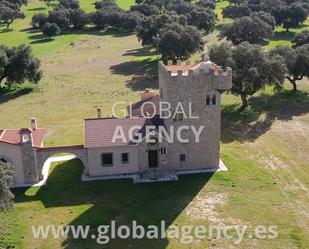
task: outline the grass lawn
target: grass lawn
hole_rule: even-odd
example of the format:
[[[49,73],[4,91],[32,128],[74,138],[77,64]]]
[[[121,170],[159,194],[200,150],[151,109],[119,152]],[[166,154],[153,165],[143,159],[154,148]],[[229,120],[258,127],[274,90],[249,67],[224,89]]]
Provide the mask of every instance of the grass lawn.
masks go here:
[[[80,179],[83,167],[79,160],[54,164],[46,187],[15,190],[17,211],[0,215],[1,221],[4,227],[0,233],[0,248],[35,248],[70,248],[74,249],[97,248],[151,248],[155,249],[220,248],[309,248],[308,234],[308,192],[309,176],[307,172],[309,156],[308,124],[309,120],[309,93],[299,93],[295,96],[288,91],[277,94],[268,89],[264,95],[258,95],[250,100],[252,109],[240,115],[235,109],[235,102],[226,94],[223,107],[222,158],[229,168],[229,173],[205,174],[181,177],[179,182],[159,183],[136,185],[129,180],[105,181],[82,183]],[[233,242],[226,240],[209,240],[195,241],[192,247],[181,244],[178,239],[146,241],[113,239],[107,246],[98,245],[94,240],[55,239],[33,240],[31,230],[31,225],[91,225],[93,234],[99,224],[108,224],[112,220],[117,220],[117,225],[128,224],[135,219],[141,225],[159,224],[160,220],[165,220],[168,225],[210,225],[220,222],[227,224],[240,224],[249,226],[248,235],[252,234],[256,225],[278,225],[279,238],[275,240],[246,239],[237,247]]]
[[[188,245],[182,245],[178,240],[134,241],[113,240],[107,247],[97,245],[93,240],[52,239],[42,240],[33,240],[31,233],[31,225],[46,224],[66,225],[71,224],[89,224],[93,227],[116,220],[121,224],[126,224],[135,219],[142,224],[156,224],[163,219],[168,225],[201,224],[212,224],[216,221],[232,224],[244,224],[250,226],[250,232],[257,225],[278,225],[279,238],[275,240],[246,239],[240,246],[226,240],[212,241],[196,241],[191,247],[192,249],[217,248],[276,248],[280,249],[309,248],[309,226],[308,222],[309,184],[308,165],[309,159],[309,86],[307,78],[299,84],[301,92],[292,95],[288,90],[277,94],[270,87],[250,98],[251,108],[241,114],[237,110],[240,102],[239,98],[225,93],[223,99],[222,158],[229,168],[229,172],[212,175],[207,174],[183,177],[177,182],[135,185],[129,180],[82,183],[79,179],[82,173],[82,164],[77,160],[53,165],[47,185],[41,188],[20,189],[14,191],[16,198],[16,211],[0,215],[0,249],[6,248],[25,249],[31,248],[44,249],[68,248],[77,249],[95,248],[188,249]],[[83,119],[96,116],[96,106],[101,106],[105,115],[111,115],[111,105],[117,101],[135,101],[140,98],[139,92],[147,88],[157,89],[156,65],[158,56],[154,51],[139,44],[134,34],[109,31],[96,32],[91,30],[83,33],[61,35],[51,42],[47,42],[40,33],[29,29],[30,16],[38,11],[48,11],[42,3],[35,1],[24,7],[28,18],[14,22],[11,32],[0,32],[0,43],[13,46],[22,43],[30,43],[36,56],[41,59],[45,78],[36,86],[27,84],[22,88],[17,88],[13,91],[0,93],[0,128],[21,127],[29,126],[30,117],[38,117],[39,126],[49,128],[45,145],[70,145],[83,143]],[[290,44],[291,35],[279,29],[268,46],[285,43]],[[81,0],[81,6],[89,12],[93,9],[92,1]],[[118,0],[122,7],[127,8],[133,1]],[[218,42],[213,34],[209,39],[212,44]],[[220,1],[219,8],[225,6],[227,1]],[[299,28],[290,32],[298,32]]]

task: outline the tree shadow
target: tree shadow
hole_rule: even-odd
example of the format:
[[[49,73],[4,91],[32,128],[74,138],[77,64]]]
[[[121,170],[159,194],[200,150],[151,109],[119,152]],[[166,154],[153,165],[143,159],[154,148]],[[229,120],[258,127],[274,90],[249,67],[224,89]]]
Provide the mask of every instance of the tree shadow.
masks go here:
[[[103,29],[99,29],[95,27],[87,27],[82,30],[74,30],[72,29],[65,32],[64,35],[67,34],[82,34],[100,36],[105,36],[120,37],[124,37],[132,35],[136,32],[132,31],[128,31],[116,29],[109,28]]]
[[[110,69],[113,74],[119,74],[125,76],[132,76],[131,79],[126,82],[126,86],[132,90],[136,91],[140,91],[149,88],[158,88],[158,59],[147,58],[142,60],[125,62],[115,65],[111,66]]]
[[[21,32],[25,32],[29,34],[34,34],[41,33],[41,30],[39,28],[29,27],[21,30],[19,31]]]
[[[52,42],[54,39],[51,39],[47,37],[45,37],[45,38],[37,40],[30,42],[30,44],[40,44]]]
[[[82,162],[76,159],[68,162],[60,163],[51,173],[48,179],[47,185],[40,188],[38,192],[33,196],[26,196],[27,189],[23,189],[13,190],[16,197],[16,202],[38,201],[42,202],[45,208],[63,207],[67,207],[68,215],[78,211],[78,216],[68,224],[73,225],[91,226],[90,233],[97,235],[97,228],[101,225],[109,225],[112,221],[116,221],[116,227],[122,225],[126,225],[130,226],[134,220],[139,224],[146,228],[150,225],[156,225],[160,228],[160,222],[165,221],[167,227],[174,222],[177,217],[181,214],[186,207],[200,191],[206,185],[213,175],[212,173],[195,175],[189,175],[181,177],[179,181],[142,184],[133,184],[132,180],[116,180],[89,182],[81,182],[80,178],[83,170]],[[94,240],[89,237],[86,239],[74,239],[70,236],[62,243],[62,247],[67,249],[86,248],[150,248],[163,249],[167,247],[168,240],[164,239],[149,240],[115,239],[111,240],[106,246],[100,245]],[[84,212],[79,211],[77,206],[90,204],[92,206]],[[62,220],[58,220],[59,224],[54,225],[63,225]],[[47,209],[43,210],[48,213]]]
[[[296,30],[301,30],[309,27],[309,24],[304,23],[300,25],[297,27],[292,28]]]
[[[1,30],[0,29],[0,33],[7,33],[13,31],[13,29],[11,28],[5,28]]]
[[[0,104],[2,104],[9,101],[17,98],[21,96],[26,95],[30,93],[34,90],[35,87],[33,86],[17,86],[19,87],[7,88],[1,88],[0,86]]]
[[[38,7],[36,8],[31,8],[27,10],[29,11],[42,11],[47,9],[44,7]]]
[[[159,55],[158,52],[153,49],[153,47],[149,46],[145,47],[139,48],[138,49],[134,49],[127,51],[122,55],[125,56],[133,56],[137,57],[152,56]]]
[[[309,94],[306,92],[299,91],[295,93],[291,91],[287,90],[273,94],[275,95],[262,94],[258,96],[254,96],[249,99],[250,108],[244,111],[240,111],[240,106],[235,104],[223,106],[222,111],[222,143],[229,143],[234,141],[245,142],[252,142],[265,133],[271,128],[272,123],[276,120],[288,121],[294,117],[303,115],[309,112]]]
[[[41,33],[38,34],[30,35],[28,38],[32,40],[41,40],[47,37],[45,36]]]
[[[294,39],[296,33],[295,32],[279,31],[275,31],[271,40],[274,41],[282,41],[280,40],[290,41]]]

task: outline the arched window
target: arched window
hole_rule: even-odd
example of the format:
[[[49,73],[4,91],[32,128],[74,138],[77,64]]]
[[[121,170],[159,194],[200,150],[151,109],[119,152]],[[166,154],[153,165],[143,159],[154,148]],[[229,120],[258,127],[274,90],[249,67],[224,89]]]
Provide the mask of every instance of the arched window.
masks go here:
[[[28,134],[24,134],[22,137],[22,142],[25,143],[29,142],[30,139]]]
[[[165,147],[161,147],[160,151],[161,149],[161,155],[165,155],[166,153],[166,148]]]
[[[216,96],[215,93],[212,97],[212,105],[216,105]]]
[[[206,98],[206,105],[210,105],[210,102],[211,100],[209,95],[207,95]]]

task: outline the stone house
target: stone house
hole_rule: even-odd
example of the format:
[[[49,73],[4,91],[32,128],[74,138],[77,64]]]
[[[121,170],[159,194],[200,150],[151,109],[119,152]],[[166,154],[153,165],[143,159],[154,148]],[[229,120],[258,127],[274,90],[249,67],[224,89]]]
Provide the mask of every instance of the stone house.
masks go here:
[[[37,156],[36,153],[36,149],[44,146],[43,141],[45,130],[37,127],[36,119],[32,119],[31,124],[31,128],[14,129],[10,129],[0,130],[0,161],[5,162],[10,162],[14,166],[15,170],[15,185],[21,185],[28,182],[37,182],[39,179],[39,171],[37,168],[36,160]]]
[[[0,130],[0,160],[11,161],[16,167],[16,185],[36,182],[40,180],[42,169],[46,160],[51,156],[60,152],[66,152],[76,155],[84,164],[84,171],[83,180],[89,180],[132,177],[136,182],[147,181],[177,179],[177,174],[216,171],[220,169],[221,94],[231,88],[232,80],[232,71],[228,67],[225,71],[210,61],[203,61],[192,64],[188,62],[178,62],[176,65],[170,62],[166,65],[159,61],[159,95],[153,92],[147,91],[141,94],[141,100],[133,105],[128,106],[128,116],[124,118],[108,117],[102,117],[101,109],[97,109],[97,118],[85,119],[84,145],[60,147],[43,147],[44,129],[37,128],[36,120],[32,119],[32,129]],[[175,139],[171,142],[168,136],[175,133],[184,135],[185,139]],[[124,138],[115,140],[115,134],[119,127]],[[195,131],[200,127],[198,141]],[[163,105],[168,104],[168,110]],[[141,138],[137,143],[136,137]],[[165,115],[168,111],[170,115]]]
[[[159,62],[159,79],[160,95],[147,91],[141,95],[141,101],[128,107],[128,118],[102,118],[100,109],[97,118],[85,120],[85,147],[88,152],[88,173],[90,177],[132,175],[137,175],[142,179],[165,179],[170,177],[174,178],[179,173],[209,171],[217,171],[220,165],[221,103],[221,94],[231,88],[232,78],[232,73],[231,69],[224,70],[209,61],[194,64],[178,62],[177,66],[169,62],[167,66]],[[168,132],[171,127],[176,130],[184,126],[206,127],[201,134],[199,143],[194,140],[192,133],[187,133],[188,142],[175,140],[171,143],[162,138],[160,143],[157,137],[161,135],[156,132],[152,135],[156,137],[159,142],[147,143],[145,139],[140,143],[124,142],[112,142],[115,131],[119,125],[122,129],[127,139],[129,129],[135,126],[143,127],[135,132],[148,136],[142,132],[148,126],[153,126],[157,128],[164,126]],[[186,113],[178,113],[169,118],[161,118],[160,106],[161,102],[170,103],[170,109],[174,114],[180,102],[183,109],[191,111],[194,118],[184,117]]]

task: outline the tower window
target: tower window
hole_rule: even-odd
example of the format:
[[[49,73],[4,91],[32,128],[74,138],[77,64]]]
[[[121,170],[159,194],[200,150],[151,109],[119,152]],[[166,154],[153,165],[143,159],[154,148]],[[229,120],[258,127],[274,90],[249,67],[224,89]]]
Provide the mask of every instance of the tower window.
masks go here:
[[[22,142],[25,143],[29,142],[30,139],[28,134],[24,134],[22,137]]]
[[[211,100],[209,95],[207,95],[206,98],[206,105],[210,105]]]
[[[161,150],[161,155],[165,155],[166,153],[166,148],[165,147],[161,147],[160,152]]]
[[[216,105],[216,95],[214,94],[212,98],[212,105]]]
[[[184,115],[183,113],[178,113],[174,115],[173,121],[183,121]]]
[[[185,162],[186,160],[186,154],[180,154],[180,162]]]

